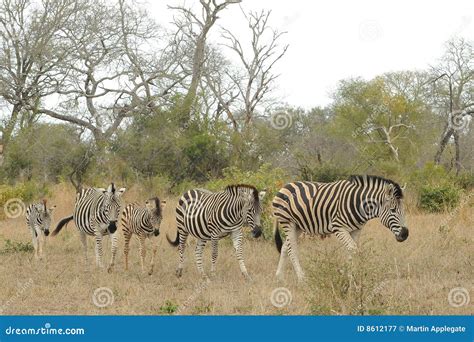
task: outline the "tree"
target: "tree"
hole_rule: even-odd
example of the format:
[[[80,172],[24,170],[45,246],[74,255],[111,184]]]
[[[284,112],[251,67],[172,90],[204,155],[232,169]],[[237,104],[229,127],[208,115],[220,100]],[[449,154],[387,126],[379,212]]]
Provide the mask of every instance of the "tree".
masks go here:
[[[472,44],[463,39],[454,39],[446,43],[446,51],[438,66],[432,67],[434,91],[435,95],[433,104],[444,118],[445,123],[434,159],[436,164],[440,164],[442,155],[446,147],[453,137],[455,148],[455,167],[458,174],[461,170],[461,162],[460,147],[461,133],[465,130],[469,123],[468,117],[474,115],[474,53]]]

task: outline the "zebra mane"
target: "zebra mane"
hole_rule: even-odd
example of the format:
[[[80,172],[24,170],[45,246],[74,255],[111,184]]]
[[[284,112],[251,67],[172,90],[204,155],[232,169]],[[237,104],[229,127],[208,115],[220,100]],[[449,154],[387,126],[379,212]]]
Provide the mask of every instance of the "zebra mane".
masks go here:
[[[150,198],[149,201],[154,201],[155,203],[155,212],[154,212],[157,217],[161,217],[162,213],[161,205],[160,200],[158,197],[152,197],[154,198]]]
[[[259,203],[259,193],[257,189],[254,186],[246,184],[232,184],[234,185],[229,185],[224,189],[227,191],[229,191],[241,189],[249,189],[251,190],[254,197],[255,203]]]
[[[365,184],[370,181],[376,181],[384,183],[391,184],[394,186],[394,196],[398,199],[402,199],[403,197],[403,192],[399,184],[389,179],[384,178],[384,177],[372,175],[351,175],[348,180],[349,181],[353,183],[364,184]]]

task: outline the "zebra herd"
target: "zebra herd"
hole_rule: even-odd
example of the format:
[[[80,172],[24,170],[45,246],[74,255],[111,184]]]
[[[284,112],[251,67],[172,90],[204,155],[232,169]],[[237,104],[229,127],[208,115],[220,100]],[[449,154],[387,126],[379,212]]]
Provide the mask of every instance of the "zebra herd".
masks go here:
[[[276,276],[281,278],[288,255],[299,280],[304,280],[304,273],[300,264],[297,251],[297,238],[303,232],[324,237],[333,233],[350,252],[357,250],[357,241],[361,230],[367,221],[377,217],[393,233],[397,241],[401,242],[407,239],[408,235],[403,206],[403,189],[394,181],[377,176],[363,175],[329,183],[309,182],[295,182],[287,184],[278,191],[272,202],[272,212],[274,219],[274,240],[280,255]],[[213,192],[203,189],[188,190],[179,200],[176,209],[177,232],[174,241],[167,236],[168,243],[178,247],[178,265],[176,271],[178,278],[182,275],[186,242],[189,235],[196,237],[195,259],[200,276],[206,277],[202,262],[204,246],[211,241],[211,275],[215,274],[219,240],[230,235],[241,272],[246,279],[251,279],[245,265],[242,250],[242,226],[249,226],[256,239],[262,234],[260,219],[266,190],[259,191],[252,185],[238,184],[227,186],[223,191]],[[121,217],[122,199],[125,188],[116,188],[113,182],[108,188],[94,188],[84,189],[77,194],[73,214],[60,220],[52,235],[54,236],[73,219],[79,231],[87,263],[87,235],[95,237],[96,266],[102,267],[102,239],[106,234],[111,236],[112,253],[108,271],[112,271],[117,251],[117,221],[121,218],[125,244],[124,248],[125,268],[128,269],[129,238],[134,234],[138,237],[140,244],[141,268],[145,271],[144,261],[146,255],[145,238],[159,235],[165,202],[156,197],[148,200],[143,208],[137,203],[128,204],[124,209]],[[44,237],[49,235],[53,208],[47,208],[45,199],[42,203],[30,205],[27,209],[26,222],[32,233],[36,257],[41,257]],[[149,271],[152,275],[157,247],[155,243]],[[280,228],[286,234],[283,242],[279,232]]]

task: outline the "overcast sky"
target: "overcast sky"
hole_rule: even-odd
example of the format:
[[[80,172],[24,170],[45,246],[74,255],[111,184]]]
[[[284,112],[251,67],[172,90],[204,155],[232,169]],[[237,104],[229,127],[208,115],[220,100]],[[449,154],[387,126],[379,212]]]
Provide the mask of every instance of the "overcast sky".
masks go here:
[[[276,71],[281,75],[277,82],[278,89],[276,94],[289,104],[308,108],[329,103],[331,94],[340,79],[359,76],[369,79],[378,74],[390,71],[423,69],[435,63],[442,53],[444,42],[455,36],[461,36],[470,40],[474,40],[474,1],[470,0],[441,1],[437,4],[433,1],[414,1],[330,0],[322,1],[300,0],[243,0],[241,6],[246,11],[252,10],[271,9],[272,13],[270,20],[272,27],[288,32],[284,39],[290,46],[288,52],[276,67]],[[248,37],[248,28],[238,5],[231,5],[222,14],[216,24],[224,26],[240,37]],[[167,4],[183,4],[183,1],[173,0],[150,1],[149,11],[161,25],[166,26],[172,19],[173,11],[167,9]],[[216,25],[212,30],[211,41],[217,39],[221,29]],[[198,5],[198,0],[186,0],[187,5]]]

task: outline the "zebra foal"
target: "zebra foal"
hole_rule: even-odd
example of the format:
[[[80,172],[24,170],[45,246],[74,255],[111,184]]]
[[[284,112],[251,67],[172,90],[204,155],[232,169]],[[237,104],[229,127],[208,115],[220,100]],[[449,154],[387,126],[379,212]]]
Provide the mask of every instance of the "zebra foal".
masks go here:
[[[136,203],[132,203],[127,205],[124,210],[121,218],[124,237],[124,247],[125,269],[128,270],[128,257],[130,240],[133,234],[135,234],[139,241],[139,249],[141,260],[141,268],[144,273],[144,263],[146,255],[146,245],[145,247],[146,238],[149,238],[153,236],[157,237],[160,233],[160,226],[162,219],[162,211],[167,201],[161,201],[157,196],[146,201],[145,207],[141,207]],[[150,276],[153,273],[154,261],[158,245],[154,244],[149,273]]]
[[[27,227],[29,228],[32,235],[32,242],[34,247],[36,259],[41,259],[43,255],[43,246],[45,242],[46,238],[49,234],[49,229],[50,229],[52,213],[56,207],[47,208],[47,201],[45,198],[41,203],[37,203],[31,204],[27,207],[26,212],[26,219]]]
[[[342,180],[330,183],[298,182],[289,183],[279,190],[272,202],[272,208],[274,219],[274,230],[276,246],[281,255],[276,273],[277,278],[281,278],[283,269],[288,255],[299,280],[304,280],[304,273],[300,265],[297,253],[297,238],[302,232],[324,236],[334,234],[349,251],[357,250],[357,241],[361,230],[366,222],[374,218],[380,218],[382,224],[393,233],[397,241],[401,242],[407,239],[409,232],[406,226],[403,205],[403,192],[401,187],[391,180],[376,176],[364,175],[362,176],[352,176],[347,180]],[[285,241],[283,242],[279,233],[279,226],[285,233]]]
[[[59,222],[56,228],[51,235],[56,236],[69,221],[74,220],[75,224],[79,231],[81,240],[83,247],[86,264],[88,259],[87,254],[87,236],[95,236],[95,245],[96,265],[101,268],[103,267],[102,258],[103,254],[102,247],[102,238],[107,235],[111,235],[111,251],[112,249],[111,261],[108,267],[108,272],[111,272],[114,265],[117,248],[117,222],[120,216],[122,201],[122,196],[126,189],[124,188],[117,189],[112,182],[107,189],[99,188],[92,188],[82,189],[76,196],[74,211],[72,215],[64,218]]]

